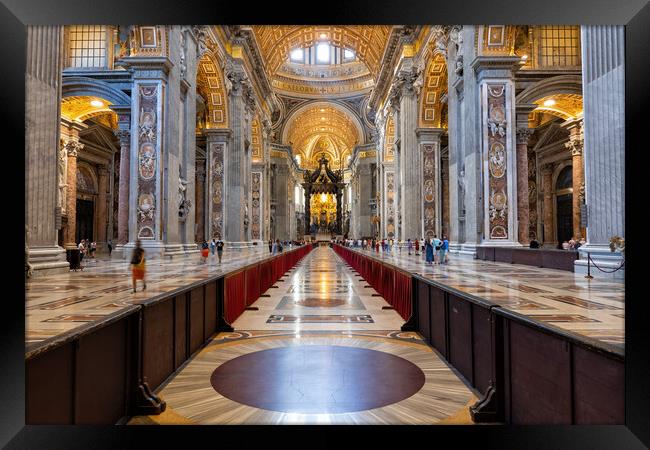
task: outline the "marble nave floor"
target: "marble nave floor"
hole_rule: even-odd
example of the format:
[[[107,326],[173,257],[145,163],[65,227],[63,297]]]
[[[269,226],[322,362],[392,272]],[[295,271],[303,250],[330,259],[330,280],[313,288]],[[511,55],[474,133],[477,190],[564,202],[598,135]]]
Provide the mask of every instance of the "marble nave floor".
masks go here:
[[[328,247],[319,247],[312,252],[253,304],[259,310],[247,310],[234,323],[235,332],[219,334],[157,393],[167,402],[167,411],[157,416],[132,417],[130,424],[406,424],[471,423],[467,409],[478,399],[453,369],[415,333],[398,331],[404,322],[393,309],[381,309],[389,305]]]

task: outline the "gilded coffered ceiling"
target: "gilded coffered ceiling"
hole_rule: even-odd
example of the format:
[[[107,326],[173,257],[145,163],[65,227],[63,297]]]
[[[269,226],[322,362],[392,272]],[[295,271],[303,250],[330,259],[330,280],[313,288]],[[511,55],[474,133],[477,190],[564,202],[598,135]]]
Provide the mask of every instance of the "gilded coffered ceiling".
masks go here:
[[[73,96],[69,97],[64,97],[61,102],[61,116],[69,121],[82,122],[91,118],[97,118],[98,116],[107,115],[112,116],[107,122],[112,124],[117,121],[116,115],[109,107],[111,103],[101,98],[89,96]]]
[[[366,65],[373,77],[377,75],[382,56],[392,27],[384,25],[374,26],[369,25],[357,26],[309,25],[305,26],[287,25],[265,25],[252,27],[257,41],[264,59],[269,76],[272,77],[289,58],[290,50],[309,47],[320,41],[326,41],[333,45],[354,51],[357,57]]]
[[[350,155],[354,146],[361,141],[361,132],[360,125],[346,112],[325,103],[317,103],[297,113],[290,119],[285,128],[283,143],[291,145],[295,153],[301,155],[301,166],[307,168],[318,166],[317,160],[322,153],[327,153],[335,167],[348,155]]]

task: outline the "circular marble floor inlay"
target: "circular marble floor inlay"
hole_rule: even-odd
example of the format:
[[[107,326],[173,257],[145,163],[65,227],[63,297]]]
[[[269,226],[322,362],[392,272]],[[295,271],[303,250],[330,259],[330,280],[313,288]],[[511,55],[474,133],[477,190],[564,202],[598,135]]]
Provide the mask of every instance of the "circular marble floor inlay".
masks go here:
[[[401,401],[417,393],[424,386],[425,376],[421,369],[411,362],[394,355],[369,349],[338,346],[303,345],[277,348],[255,352],[235,358],[219,366],[211,375],[211,384],[218,393],[231,400],[250,406],[273,411],[310,414],[355,412],[381,407]]]

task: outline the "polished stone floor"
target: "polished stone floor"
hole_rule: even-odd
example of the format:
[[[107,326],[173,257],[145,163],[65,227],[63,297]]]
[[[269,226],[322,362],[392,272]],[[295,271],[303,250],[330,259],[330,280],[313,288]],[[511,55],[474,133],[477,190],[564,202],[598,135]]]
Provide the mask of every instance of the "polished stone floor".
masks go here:
[[[448,265],[427,265],[423,255],[409,255],[406,249],[386,253],[354,249],[366,255],[385,261],[406,271],[418,274],[462,292],[468,293],[497,304],[508,310],[524,315],[534,320],[583,336],[603,342],[623,352],[625,339],[625,285],[623,280],[603,279],[586,279],[583,274],[575,274],[571,272],[513,264],[490,262],[451,255]]]
[[[137,293],[132,293],[132,284],[128,261],[103,259],[92,260],[87,258],[84,261],[85,270],[36,278],[28,280],[25,293],[26,333],[26,344],[28,348],[44,341],[75,330],[90,323],[106,319],[130,306],[211,276],[227,273],[248,264],[269,257],[268,247],[264,246],[259,248],[225,251],[220,265],[216,256],[210,256],[207,262],[203,265],[198,254],[190,256],[171,259],[155,259],[147,261],[147,288],[144,292],[139,281]]]
[[[471,423],[467,408],[478,399],[446,362],[415,333],[398,331],[404,322],[399,316],[381,297],[352,271],[331,248],[321,247],[313,251],[252,306],[260,309],[246,311],[233,325],[234,333],[220,333],[158,392],[167,403],[168,411],[158,416],[134,417],[130,424],[402,424]]]
[[[276,283],[277,288],[270,289],[252,305],[257,311],[246,311],[232,324],[235,330],[284,330],[298,332],[305,330],[399,330],[404,321],[397,312],[391,309],[381,309],[389,306],[377,292],[351,270],[335,252],[327,247],[320,247],[313,251],[297,266]]]

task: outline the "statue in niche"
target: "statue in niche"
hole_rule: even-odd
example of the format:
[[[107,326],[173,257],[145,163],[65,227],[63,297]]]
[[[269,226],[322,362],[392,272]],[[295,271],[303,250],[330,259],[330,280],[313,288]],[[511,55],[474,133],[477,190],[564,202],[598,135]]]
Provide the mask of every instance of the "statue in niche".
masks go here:
[[[184,31],[181,31],[180,36],[180,77],[181,79],[185,78],[186,73],[187,69],[186,63],[185,44],[185,35]]]
[[[184,179],[179,175],[179,219],[184,222],[189,214],[191,206],[191,200],[186,199],[186,194],[188,181]],[[182,170],[179,166],[179,172]]]
[[[67,149],[62,145],[58,156],[58,181],[59,195],[57,201],[57,206],[63,209],[65,208],[66,188],[67,187],[66,178],[67,154]]]

